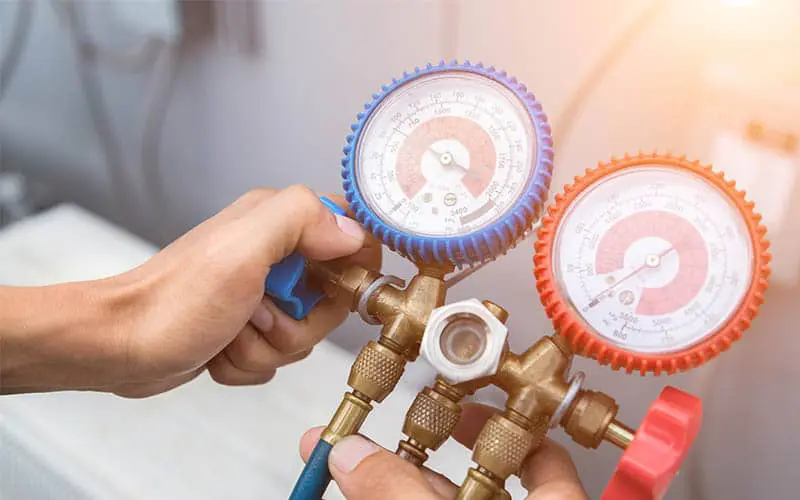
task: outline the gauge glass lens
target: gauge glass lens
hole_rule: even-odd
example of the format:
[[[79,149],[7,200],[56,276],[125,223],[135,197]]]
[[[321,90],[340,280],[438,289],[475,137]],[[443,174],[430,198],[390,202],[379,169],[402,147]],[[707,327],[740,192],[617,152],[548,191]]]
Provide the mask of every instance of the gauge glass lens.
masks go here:
[[[643,353],[667,353],[682,350],[696,344],[716,332],[737,310],[750,286],[753,262],[752,240],[745,221],[730,197],[700,176],[688,170],[669,167],[644,165],[619,171],[595,183],[578,196],[566,211],[555,238],[553,268],[560,291],[584,322],[598,335],[627,350]]]
[[[536,142],[532,121],[523,102],[510,90],[493,79],[468,71],[449,71],[421,76],[398,87],[379,104],[370,116],[358,140],[355,158],[355,175],[358,188],[366,203],[382,221],[400,231],[416,235],[438,237],[461,236],[473,233],[494,223],[512,208],[526,187],[533,173],[536,156]]]

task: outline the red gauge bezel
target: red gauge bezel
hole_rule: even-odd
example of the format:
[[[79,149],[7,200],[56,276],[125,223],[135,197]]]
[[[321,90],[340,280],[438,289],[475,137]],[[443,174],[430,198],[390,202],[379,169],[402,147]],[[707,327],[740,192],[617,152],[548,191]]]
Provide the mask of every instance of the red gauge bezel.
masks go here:
[[[689,370],[705,363],[729,348],[747,330],[758,313],[769,283],[771,257],[765,228],[761,223],[761,216],[754,211],[754,203],[746,200],[745,192],[737,189],[734,181],[726,179],[722,172],[715,172],[711,166],[666,154],[651,153],[614,159],[607,163],[599,163],[597,168],[587,169],[583,176],[579,176],[558,195],[543,217],[535,244],[534,273],[541,301],[557,332],[568,340],[576,354],[591,358],[616,370],[624,369],[628,374],[638,370],[643,376],[649,372],[659,375]],[[660,165],[688,170],[708,181],[729,197],[745,221],[752,243],[753,266],[749,287],[737,310],[720,328],[700,342],[681,351],[662,354],[640,353],[624,349],[606,340],[585,323],[559,288],[553,270],[553,252],[556,233],[565,213],[579,195],[595,183],[609,175],[625,169]]]

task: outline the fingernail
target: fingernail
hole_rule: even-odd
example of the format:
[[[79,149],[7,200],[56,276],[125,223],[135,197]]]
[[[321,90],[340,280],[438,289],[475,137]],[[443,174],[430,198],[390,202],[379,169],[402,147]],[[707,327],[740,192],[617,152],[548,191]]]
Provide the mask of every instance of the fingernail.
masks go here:
[[[263,333],[271,331],[274,324],[274,317],[272,313],[262,302],[258,304],[251,317],[250,321],[257,329]]]
[[[379,451],[378,446],[364,438],[360,436],[355,435],[346,437],[337,443],[331,451],[330,459],[331,465],[340,471],[346,473],[350,473],[367,457]]]
[[[348,217],[339,215],[335,215],[336,222],[341,231],[355,238],[360,241],[364,239],[365,235],[363,227],[356,221]]]

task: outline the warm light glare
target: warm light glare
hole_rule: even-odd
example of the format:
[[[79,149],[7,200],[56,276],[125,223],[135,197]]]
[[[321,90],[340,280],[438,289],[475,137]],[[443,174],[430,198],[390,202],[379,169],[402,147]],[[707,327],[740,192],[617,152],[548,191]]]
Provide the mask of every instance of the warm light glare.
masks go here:
[[[753,6],[757,3],[757,0],[719,0],[724,4],[730,6],[740,7]]]

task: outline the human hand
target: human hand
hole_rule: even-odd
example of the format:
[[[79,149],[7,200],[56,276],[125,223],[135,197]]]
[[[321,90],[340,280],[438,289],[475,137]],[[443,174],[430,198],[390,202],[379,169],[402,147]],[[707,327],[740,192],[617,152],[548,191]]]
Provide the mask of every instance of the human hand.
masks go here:
[[[363,500],[379,498],[386,500],[450,500],[455,498],[458,487],[443,476],[426,468],[420,469],[359,435],[344,438],[332,448],[329,458],[329,467],[333,479],[348,500]],[[530,492],[525,500],[589,500],[579,480],[576,469],[567,451],[560,445],[549,439],[545,439],[541,447],[527,457],[521,468],[521,483]],[[461,418],[453,436],[461,444],[471,449],[485,423],[498,410],[484,405],[468,403],[464,405]],[[302,438],[300,444],[300,453],[303,460],[307,461],[318,440],[323,428],[310,429]]]
[[[5,349],[3,357],[3,392],[27,392],[64,389],[104,390],[133,398],[161,393],[189,381],[207,369],[214,380],[225,385],[263,384],[272,378],[279,367],[306,357],[314,345],[345,320],[349,309],[341,300],[325,299],[302,321],[295,321],[280,311],[264,294],[264,280],[271,266],[296,250],[313,259],[326,260],[345,257],[373,270],[380,267],[381,253],[379,242],[367,236],[357,221],[333,215],[308,188],[294,186],[280,191],[264,189],[252,191],[170,244],[146,263],[128,272],[107,279],[39,288],[31,299],[22,300],[23,290],[5,291],[22,303],[39,301],[38,311],[58,309],[65,324],[30,329],[30,318],[21,320],[26,336],[0,333]],[[341,206],[345,200],[332,197]]]

